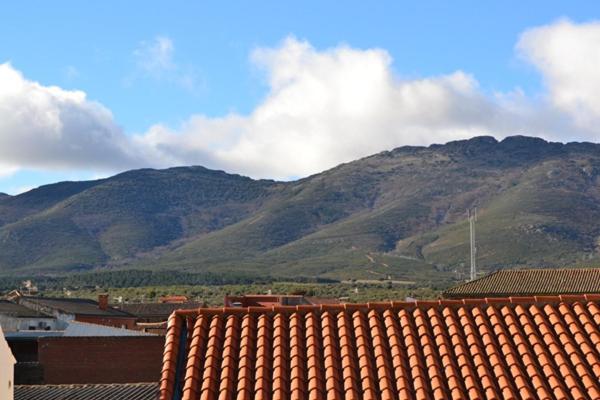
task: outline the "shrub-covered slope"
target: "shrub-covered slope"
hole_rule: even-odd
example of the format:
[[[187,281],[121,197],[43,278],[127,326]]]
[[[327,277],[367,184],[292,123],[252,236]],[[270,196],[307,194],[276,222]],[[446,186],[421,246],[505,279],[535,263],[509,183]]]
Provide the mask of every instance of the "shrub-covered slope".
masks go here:
[[[600,227],[600,145],[585,143],[559,144],[517,135],[499,142],[489,136],[427,147],[403,147],[349,163],[292,183],[257,180],[198,167],[132,171],[99,181],[52,184],[18,196],[0,197],[0,269],[4,271],[58,271],[99,268],[174,269],[192,272],[240,273],[281,277],[312,277],[435,281],[460,278],[468,265],[468,229],[465,210],[477,206],[478,260],[483,269],[520,265],[600,264],[598,245]]]

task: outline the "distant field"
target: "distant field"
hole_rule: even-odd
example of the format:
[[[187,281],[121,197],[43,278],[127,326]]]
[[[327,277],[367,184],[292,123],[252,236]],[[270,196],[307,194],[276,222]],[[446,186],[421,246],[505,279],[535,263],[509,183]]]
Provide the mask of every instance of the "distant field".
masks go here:
[[[270,289],[273,294],[283,294],[304,293],[308,296],[324,297],[341,299],[346,302],[361,302],[395,300],[404,300],[407,296],[422,299],[438,298],[440,291],[429,288],[421,288],[385,282],[381,283],[358,283],[353,284],[345,283],[315,284],[277,282],[270,284],[206,285],[151,286],[137,287],[85,289],[73,290],[55,290],[45,291],[44,295],[50,297],[65,297],[65,296],[95,299],[99,293],[110,293],[111,302],[117,302],[120,297],[125,302],[148,302],[157,301],[160,296],[169,295],[185,295],[194,300],[203,301],[210,306],[218,306],[223,305],[224,295],[259,294],[266,294]]]

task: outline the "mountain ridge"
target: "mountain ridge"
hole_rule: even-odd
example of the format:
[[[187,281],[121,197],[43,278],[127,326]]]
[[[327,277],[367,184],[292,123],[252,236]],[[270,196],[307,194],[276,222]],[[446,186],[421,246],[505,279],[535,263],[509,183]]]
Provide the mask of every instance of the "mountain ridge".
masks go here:
[[[130,268],[208,273],[237,273],[291,277],[318,277],[338,279],[401,279],[420,281],[462,279],[469,246],[464,214],[468,208],[478,207],[479,260],[483,270],[523,265],[600,264],[598,245],[600,234],[600,202],[600,145],[586,142],[557,143],[526,136],[511,136],[499,141],[489,135],[428,146],[405,146],[385,151],[294,181],[258,180],[198,166],[132,170],[98,181],[64,182],[41,187],[16,196],[0,197],[0,271],[6,274],[39,273]]]

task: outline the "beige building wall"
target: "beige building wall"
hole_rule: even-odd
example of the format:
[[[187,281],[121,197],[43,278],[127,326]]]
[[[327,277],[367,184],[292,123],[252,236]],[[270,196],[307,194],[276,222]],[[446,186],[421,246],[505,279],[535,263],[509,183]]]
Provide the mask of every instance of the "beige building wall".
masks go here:
[[[14,398],[14,365],[16,361],[5,339],[1,325],[0,327],[0,399],[13,400]]]

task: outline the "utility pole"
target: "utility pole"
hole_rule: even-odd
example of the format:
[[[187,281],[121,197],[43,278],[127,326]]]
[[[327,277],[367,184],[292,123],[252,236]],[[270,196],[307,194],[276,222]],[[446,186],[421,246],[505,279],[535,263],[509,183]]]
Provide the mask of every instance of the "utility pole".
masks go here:
[[[468,210],[468,214],[470,230],[470,281],[476,279],[476,245],[475,226],[475,222],[477,217],[476,214],[477,210],[476,207]]]

